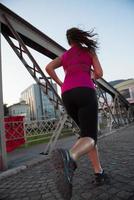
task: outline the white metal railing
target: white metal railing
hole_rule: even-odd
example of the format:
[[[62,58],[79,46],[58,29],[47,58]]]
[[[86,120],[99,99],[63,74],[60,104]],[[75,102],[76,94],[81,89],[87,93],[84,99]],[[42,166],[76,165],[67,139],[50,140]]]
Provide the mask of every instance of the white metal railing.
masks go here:
[[[48,142],[54,133],[55,135],[56,133],[57,127],[60,119],[51,119],[49,120],[45,120],[23,121],[19,121],[5,122],[5,126],[6,142],[15,140],[19,140],[23,138],[25,139],[25,144],[27,144],[31,142],[42,140],[45,138],[48,138]],[[116,128],[118,128],[113,120],[112,116],[108,113],[102,112],[103,113],[99,113],[99,118],[98,129],[100,134],[102,134],[106,132],[108,132]],[[79,129],[77,125],[69,118],[67,117],[64,122],[64,125],[62,126],[63,134],[66,133],[70,133],[78,135]],[[124,123],[124,125],[128,124],[129,123],[127,117],[126,120],[126,124],[121,118],[117,120],[119,121],[120,119],[120,123]],[[60,120],[63,121],[63,118]]]
[[[5,128],[6,142],[10,141],[17,140],[24,138],[26,144],[32,141],[41,140],[44,138],[48,137],[50,138],[55,130],[58,122],[59,122],[59,119],[51,119],[47,120],[40,120],[28,121],[17,121],[5,122]],[[68,131],[72,129],[72,126],[71,121],[70,123],[68,119],[67,121],[64,125],[64,130]]]

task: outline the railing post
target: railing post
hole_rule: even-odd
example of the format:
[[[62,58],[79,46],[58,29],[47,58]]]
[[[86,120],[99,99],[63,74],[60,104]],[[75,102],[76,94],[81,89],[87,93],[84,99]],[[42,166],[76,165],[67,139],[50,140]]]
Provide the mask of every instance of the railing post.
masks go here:
[[[28,145],[27,137],[26,132],[26,121],[24,117],[23,122],[23,129],[24,133],[25,145],[23,146],[27,147]]]

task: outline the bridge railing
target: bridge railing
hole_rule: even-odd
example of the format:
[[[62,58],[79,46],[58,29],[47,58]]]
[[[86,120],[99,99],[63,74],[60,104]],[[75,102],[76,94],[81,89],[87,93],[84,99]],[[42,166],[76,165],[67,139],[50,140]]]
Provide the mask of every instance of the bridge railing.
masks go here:
[[[10,143],[18,141],[21,141],[21,139],[24,139],[23,145],[25,142],[25,146],[26,148],[28,144],[32,143],[49,142],[49,141],[54,133],[58,123],[59,123],[59,119],[52,119],[44,120],[40,119],[42,120],[31,120],[33,121],[28,120],[18,121],[14,121],[10,122],[6,121],[5,124],[6,143]],[[99,108],[98,119],[98,135],[101,135],[107,132],[109,132],[121,127],[127,125],[132,122],[133,122],[133,117],[126,117],[127,114],[124,111],[122,115],[112,114],[110,113],[107,108],[101,109],[103,108]],[[75,134],[78,138],[79,136],[79,129],[78,127],[73,120],[68,117],[67,118],[62,128],[61,135],[62,136],[68,136],[73,135]],[[20,143],[21,144],[17,146],[19,146],[22,144]]]

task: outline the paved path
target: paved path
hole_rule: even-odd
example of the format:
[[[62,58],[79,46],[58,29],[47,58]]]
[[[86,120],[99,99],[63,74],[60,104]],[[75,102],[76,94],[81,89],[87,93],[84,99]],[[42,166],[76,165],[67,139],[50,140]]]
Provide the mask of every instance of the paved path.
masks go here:
[[[48,145],[43,143],[42,144],[38,144],[30,146],[26,148],[19,148],[9,153],[8,154],[8,165],[11,170],[12,168],[24,165],[27,163],[33,162],[34,159],[36,163],[36,159],[41,159],[39,160],[43,159],[43,156],[39,154],[44,151],[46,146]],[[64,138],[59,140],[57,145],[63,147],[63,145],[66,149],[67,148],[71,147],[73,143],[76,140],[76,136],[71,136],[73,137]]]
[[[73,195],[72,200],[134,200],[134,125],[129,126],[129,127],[121,129],[114,133],[106,137],[103,137],[99,139],[98,143],[102,164],[105,170],[110,174],[111,178],[111,184],[98,187],[94,187],[91,182],[93,176],[93,172],[89,161],[87,156],[83,157],[78,163],[78,168],[74,176],[73,187]],[[62,200],[55,186],[51,170],[49,159],[46,159],[38,164],[32,165],[18,173],[11,176],[0,179],[0,200]],[[67,140],[68,146],[73,142],[72,140],[70,144],[68,138]],[[71,139],[74,140],[74,138]]]

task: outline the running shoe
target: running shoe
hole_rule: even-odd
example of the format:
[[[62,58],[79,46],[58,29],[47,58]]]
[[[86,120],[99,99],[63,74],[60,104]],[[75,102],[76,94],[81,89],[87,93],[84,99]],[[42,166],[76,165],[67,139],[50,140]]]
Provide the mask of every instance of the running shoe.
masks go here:
[[[76,163],[71,158],[68,150],[61,149],[57,149],[53,151],[52,150],[51,157],[51,161],[53,165],[55,173],[55,180],[57,188],[63,198],[67,200],[70,200],[72,196],[72,183],[74,172],[77,167]]]
[[[104,172],[104,169],[102,173],[95,173],[95,178],[92,182],[94,185],[99,186],[106,184],[109,184],[110,182],[108,175]]]

